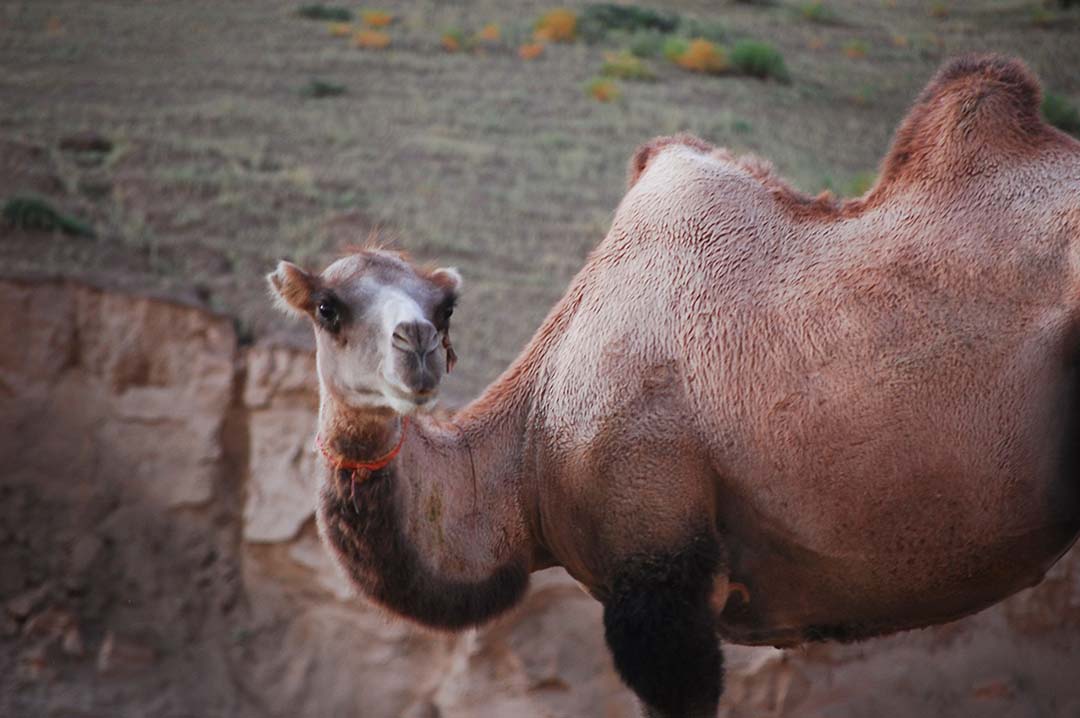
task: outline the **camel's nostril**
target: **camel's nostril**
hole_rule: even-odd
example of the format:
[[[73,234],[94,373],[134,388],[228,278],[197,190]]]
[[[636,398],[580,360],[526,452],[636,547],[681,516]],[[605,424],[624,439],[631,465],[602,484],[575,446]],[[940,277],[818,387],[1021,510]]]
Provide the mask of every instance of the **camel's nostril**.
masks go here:
[[[424,321],[400,322],[394,329],[392,336],[392,342],[395,347],[402,350],[415,352],[423,358],[437,348],[439,341],[438,332],[430,322]]]

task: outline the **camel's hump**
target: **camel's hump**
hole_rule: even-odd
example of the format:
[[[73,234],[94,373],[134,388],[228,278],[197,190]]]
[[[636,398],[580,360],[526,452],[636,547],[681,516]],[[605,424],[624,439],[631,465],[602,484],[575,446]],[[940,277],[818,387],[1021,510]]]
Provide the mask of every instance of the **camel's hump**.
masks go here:
[[[665,148],[676,145],[686,146],[707,154],[714,150],[713,146],[699,138],[688,133],[681,133],[671,136],[663,136],[654,138],[637,149],[631,158],[628,168],[628,188],[633,187],[652,159]]]
[[[935,193],[949,187],[958,187],[990,171],[1007,170],[1057,139],[1075,145],[1074,141],[1051,128],[1040,116],[1041,86],[1032,72],[1019,60],[997,55],[965,55],[945,64],[929,82],[895,132],[893,143],[882,163],[879,179],[868,195],[842,204],[826,193],[815,198],[798,193],[774,173],[768,164],[752,156],[738,158],[688,133],[654,138],[637,149],[629,162],[628,185],[633,187],[658,155],[672,147],[684,147],[735,165],[759,180],[788,209],[803,216],[838,217],[856,214],[884,200],[899,185],[921,184],[924,191]]]
[[[896,131],[891,148],[882,165],[882,179],[887,182],[966,172],[968,161],[976,155],[998,152],[1017,157],[1040,145],[1047,136],[1049,127],[1040,118],[1041,87],[1033,73],[1019,60],[997,55],[967,55],[956,59],[943,66],[928,84]]]

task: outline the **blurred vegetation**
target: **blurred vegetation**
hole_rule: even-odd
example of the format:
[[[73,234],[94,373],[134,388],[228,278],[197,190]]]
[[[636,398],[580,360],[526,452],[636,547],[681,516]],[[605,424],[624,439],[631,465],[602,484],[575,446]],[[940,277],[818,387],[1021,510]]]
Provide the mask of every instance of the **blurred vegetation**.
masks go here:
[[[589,81],[586,86],[586,92],[594,99],[600,102],[613,102],[617,100],[621,97],[621,93],[616,83],[609,79],[602,77],[597,77]]]
[[[1080,137],[1080,112],[1075,104],[1062,95],[1052,92],[1046,92],[1042,103],[1041,110],[1043,115],[1049,123],[1066,132]]]
[[[741,73],[763,79],[775,79],[781,82],[790,82],[790,75],[781,53],[774,47],[767,43],[750,40],[743,40],[736,43],[731,52],[731,62]]]
[[[468,39],[464,31],[459,28],[447,28],[443,33],[440,39],[441,47],[447,52],[453,53],[469,49],[468,44]]]
[[[847,184],[844,188],[844,195],[851,197],[861,197],[871,188],[876,180],[876,173],[872,172],[862,172],[854,176]]]
[[[714,43],[724,43],[730,38],[727,28],[721,23],[717,21],[707,21],[694,18],[684,18],[680,23],[678,30],[679,34],[686,38],[708,40]]]
[[[642,32],[665,34],[674,32],[679,27],[680,19],[677,13],[629,5],[618,5],[607,3],[588,5],[582,12],[579,25],[582,38],[587,42],[595,43],[607,40],[612,33],[621,32],[631,34]]]
[[[544,42],[571,42],[575,40],[577,35],[577,15],[571,10],[564,8],[557,8],[547,12],[539,18],[535,26],[534,36],[537,41]]]
[[[642,59],[636,56],[631,51],[622,51],[605,53],[601,74],[605,76],[632,81],[651,81],[656,79],[655,74]]]
[[[339,96],[345,94],[346,90],[345,86],[318,79],[311,79],[301,90],[301,95],[305,97],[316,99]]]
[[[353,15],[351,11],[343,7],[318,4],[308,4],[300,7],[297,12],[299,16],[307,19],[327,21],[346,22],[353,20]]]
[[[377,29],[387,27],[393,23],[394,19],[394,15],[384,10],[373,10],[369,9],[361,12],[361,18],[364,24],[371,28]]]
[[[802,3],[799,7],[799,12],[804,19],[814,23],[829,24],[836,24],[838,21],[838,17],[830,7],[820,0],[815,0]]]
[[[681,67],[690,71],[711,74],[721,74],[730,68],[730,62],[724,49],[706,39],[696,39],[689,42],[681,53],[675,54],[672,58],[675,63]]]
[[[842,49],[845,55],[850,59],[864,59],[867,55],[869,51],[869,45],[864,41],[860,39],[853,39],[848,41],[844,44]]]
[[[356,46],[365,49],[372,49],[379,50],[384,49],[390,46],[392,40],[389,34],[376,30],[364,29],[356,32],[353,41]]]
[[[57,231],[72,236],[95,238],[95,232],[89,224],[55,209],[48,201],[42,198],[29,196],[16,196],[7,200],[0,211],[0,216],[6,224],[13,228],[30,230]]]

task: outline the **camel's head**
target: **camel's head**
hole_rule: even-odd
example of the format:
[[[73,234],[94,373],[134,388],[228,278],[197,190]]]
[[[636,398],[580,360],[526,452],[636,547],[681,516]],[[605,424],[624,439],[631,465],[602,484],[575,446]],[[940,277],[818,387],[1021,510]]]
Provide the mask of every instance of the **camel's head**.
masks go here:
[[[443,375],[451,369],[456,358],[449,340],[449,323],[462,279],[455,269],[421,270],[396,253],[383,250],[362,250],[334,262],[320,275],[309,274],[294,264],[284,261],[267,278],[279,306],[289,313],[308,317],[315,327],[318,371],[323,388],[345,404],[357,408],[389,408],[404,415],[433,404]]]

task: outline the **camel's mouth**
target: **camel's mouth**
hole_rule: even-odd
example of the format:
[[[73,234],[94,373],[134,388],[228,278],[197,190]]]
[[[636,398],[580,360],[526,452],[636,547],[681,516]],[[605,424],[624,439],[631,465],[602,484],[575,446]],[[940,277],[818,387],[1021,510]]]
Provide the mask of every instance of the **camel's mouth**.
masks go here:
[[[420,392],[405,390],[392,384],[388,384],[386,393],[384,397],[390,406],[397,412],[405,415],[414,413],[420,410],[430,410],[436,405],[438,398],[438,388],[428,390]]]

